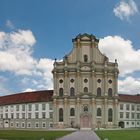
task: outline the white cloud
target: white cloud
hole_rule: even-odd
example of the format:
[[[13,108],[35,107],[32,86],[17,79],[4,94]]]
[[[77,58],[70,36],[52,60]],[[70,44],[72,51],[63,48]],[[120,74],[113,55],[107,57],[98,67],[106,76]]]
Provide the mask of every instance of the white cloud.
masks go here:
[[[139,12],[136,4],[134,1],[135,0],[130,0],[126,2],[125,1],[121,1],[119,4],[119,5],[116,6],[113,10],[113,11],[115,15],[116,16],[120,18],[122,20],[127,19],[128,21],[130,16],[134,16],[135,14]]]
[[[6,22],[6,26],[10,29],[14,29],[15,28],[14,25],[11,20],[7,20]]]
[[[19,30],[16,32],[7,33],[3,32],[0,32],[0,70],[3,71],[10,71],[15,73],[18,74],[22,75],[23,74],[27,75],[31,74],[31,70],[33,70],[36,64],[36,60],[31,56],[32,52],[32,47],[35,43],[36,42],[35,38],[30,30]]]
[[[118,85],[119,83],[119,93],[127,94],[125,93],[130,94],[140,94],[140,78],[126,77],[128,78],[126,78],[123,80],[119,80]]]
[[[47,89],[52,89],[53,88],[53,84],[52,77],[53,79],[52,75],[53,77],[52,72],[54,60],[45,58],[43,58],[41,59],[40,60],[37,66],[37,68],[41,71],[42,71],[43,76],[42,74],[42,76],[45,83],[41,85],[39,85],[39,89],[40,88],[42,87],[43,89],[43,85],[45,85]]]
[[[36,90],[29,88],[26,89],[22,92],[29,92],[36,91]]]
[[[126,40],[119,36],[108,36],[101,39],[100,38],[99,46],[100,50],[112,61],[114,61],[116,58],[118,61],[120,73],[121,75],[125,75],[131,73],[133,73],[135,71],[139,71],[140,69],[140,50],[135,50],[133,46],[131,41],[130,40]]]

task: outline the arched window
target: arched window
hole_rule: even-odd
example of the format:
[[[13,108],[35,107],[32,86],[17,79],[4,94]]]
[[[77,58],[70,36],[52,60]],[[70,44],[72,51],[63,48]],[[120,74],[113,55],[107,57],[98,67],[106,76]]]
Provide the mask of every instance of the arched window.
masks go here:
[[[59,122],[63,122],[63,108],[60,108],[59,111]]]
[[[97,89],[97,97],[101,97],[101,88],[99,86]]]
[[[109,88],[108,91],[108,96],[111,97],[112,97],[112,88]]]
[[[112,122],[113,114],[113,112],[111,108],[108,110],[108,122]]]
[[[84,55],[84,62],[88,62],[88,55]]]
[[[70,96],[74,96],[75,94],[75,90],[72,86],[70,89]]]
[[[70,110],[70,116],[75,116],[75,110],[76,109],[72,108]]]
[[[86,87],[84,87],[84,92],[88,93],[86,92],[88,92],[88,88]]]
[[[101,116],[101,108],[97,108],[97,116]]]
[[[83,110],[85,111],[83,112],[88,112],[88,106],[86,106],[88,105],[84,106]]]
[[[63,95],[63,88],[60,88],[59,91],[59,96],[62,97]]]

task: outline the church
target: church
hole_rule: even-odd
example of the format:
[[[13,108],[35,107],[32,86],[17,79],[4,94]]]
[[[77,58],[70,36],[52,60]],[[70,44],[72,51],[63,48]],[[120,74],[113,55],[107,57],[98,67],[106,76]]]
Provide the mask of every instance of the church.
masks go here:
[[[72,40],[73,46],[72,51],[68,54],[64,56],[63,60],[59,62],[55,59],[54,66],[52,71],[53,77],[54,90],[37,91],[31,92],[21,93],[10,95],[0,97],[0,128],[6,128],[17,129],[21,128],[26,129],[46,129],[79,128],[77,129],[88,128],[92,129],[99,128],[119,128],[140,127],[140,95],[132,95],[118,94],[118,76],[119,72],[117,60],[114,60],[114,62],[110,62],[108,57],[101,53],[98,47],[99,40],[94,35],[84,34],[79,34]]]
[[[108,57],[102,54],[98,48],[99,41],[94,35],[82,34],[84,35],[79,34],[77,37],[72,40],[73,44],[73,49],[69,54],[65,56],[62,62],[55,62],[53,71],[54,85],[53,104],[54,110],[54,126],[58,127],[62,126],[63,127],[67,127],[71,126],[76,127],[88,127],[92,128],[99,127],[109,127],[113,128],[117,127],[117,118],[118,110],[117,112],[118,102],[118,73],[119,73],[117,61],[116,59],[114,63],[109,61]]]

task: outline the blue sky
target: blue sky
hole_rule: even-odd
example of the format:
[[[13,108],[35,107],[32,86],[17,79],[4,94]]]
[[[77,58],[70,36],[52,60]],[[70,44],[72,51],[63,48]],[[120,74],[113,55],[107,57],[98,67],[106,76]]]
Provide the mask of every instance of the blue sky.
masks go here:
[[[119,93],[135,94],[140,93],[140,61],[139,63],[140,55],[140,30],[139,26],[140,22],[140,15],[139,10],[140,4],[138,0],[105,0],[107,1],[99,0],[51,0],[53,1],[45,0],[11,0],[13,1],[5,0],[1,0],[0,3],[0,84],[0,95],[2,95],[29,90],[34,90],[53,89],[51,71],[54,58],[62,59],[64,55],[70,52],[72,48],[72,44],[71,40],[79,33],[86,33],[93,34],[100,39],[99,47],[103,53],[105,53],[110,59],[112,62],[117,57],[120,69],[119,84]]]

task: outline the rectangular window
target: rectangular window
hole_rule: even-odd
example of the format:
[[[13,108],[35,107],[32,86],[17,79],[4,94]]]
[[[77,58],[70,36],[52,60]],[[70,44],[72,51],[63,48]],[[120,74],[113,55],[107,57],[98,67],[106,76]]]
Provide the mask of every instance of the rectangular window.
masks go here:
[[[31,124],[30,121],[27,125],[28,128],[31,128]]]
[[[39,105],[37,104],[35,104],[35,111],[38,111],[39,109]]]
[[[8,106],[5,107],[5,112],[8,112]]]
[[[22,126],[22,128],[25,128],[25,123],[23,121]]]
[[[31,111],[32,109],[32,105],[30,103],[28,106],[28,111]]]
[[[31,119],[31,113],[28,113],[28,119]]]
[[[13,105],[11,106],[10,107],[11,112],[15,111],[14,110],[14,106]]]
[[[51,129],[53,127],[53,123],[51,123],[49,125]]]
[[[46,123],[43,122],[42,124],[42,128],[46,128]]]
[[[42,118],[45,119],[46,117],[46,112],[42,112]]]
[[[17,121],[16,125],[17,129],[19,127],[19,123]]]
[[[130,105],[128,104],[126,104],[126,110],[129,110],[130,109]]]
[[[16,118],[19,119],[19,113],[16,113]]]
[[[25,113],[22,113],[22,119],[25,119]]]
[[[53,110],[53,108],[52,103],[49,103],[49,110]]]
[[[137,119],[140,119],[140,113],[137,113]]]
[[[12,121],[10,125],[12,128],[14,126]]]
[[[36,123],[35,126],[37,129],[39,127],[39,123]]]
[[[8,113],[6,113],[5,116],[6,119],[8,119]]]
[[[126,118],[129,119],[129,112],[126,112]]]
[[[22,111],[25,111],[25,105],[22,105]]]
[[[16,111],[19,111],[19,105],[16,105]]]
[[[52,118],[53,118],[53,113],[51,112],[49,112],[49,117]]]
[[[42,105],[42,110],[46,110],[46,104],[44,102]]]
[[[131,110],[134,111],[135,110],[135,106],[133,105],[131,105]]]
[[[137,111],[140,111],[140,105],[137,105]]]
[[[134,125],[134,122],[132,122],[132,125]]]
[[[134,119],[135,119],[135,113],[131,113],[131,118]]]
[[[120,112],[120,118],[123,118],[123,112]]]
[[[38,119],[39,117],[39,113],[35,113],[35,118]]]
[[[123,104],[120,104],[120,110],[123,110]]]
[[[11,113],[11,119],[15,118],[14,117],[14,113]]]

